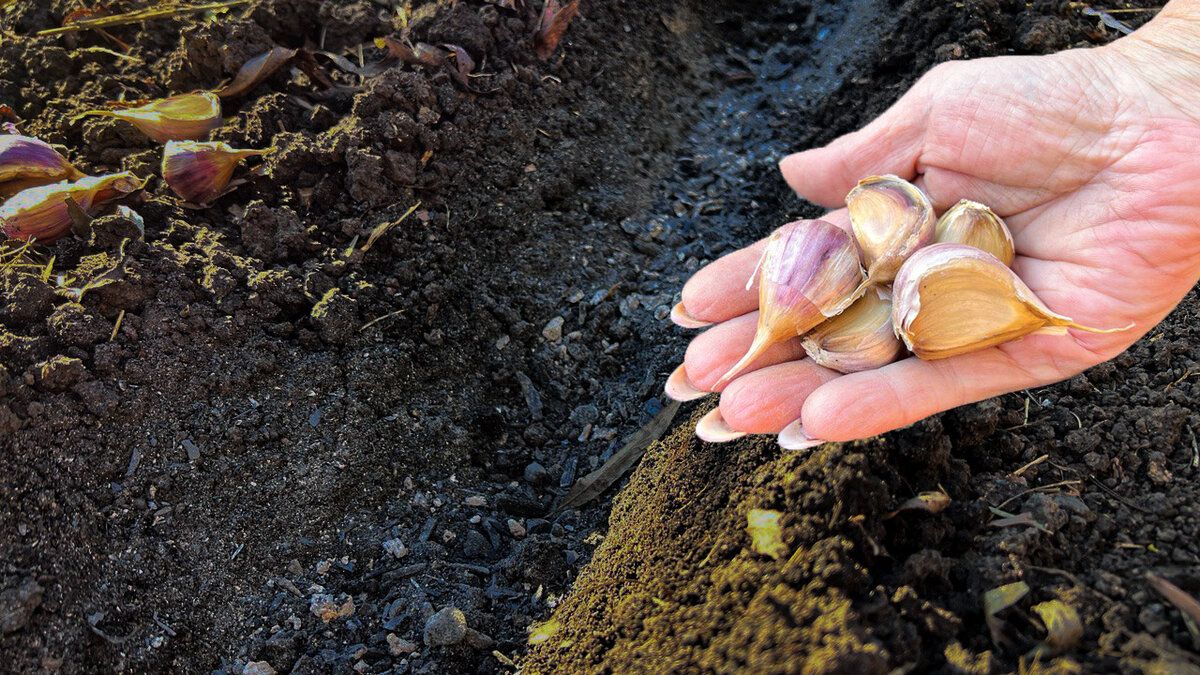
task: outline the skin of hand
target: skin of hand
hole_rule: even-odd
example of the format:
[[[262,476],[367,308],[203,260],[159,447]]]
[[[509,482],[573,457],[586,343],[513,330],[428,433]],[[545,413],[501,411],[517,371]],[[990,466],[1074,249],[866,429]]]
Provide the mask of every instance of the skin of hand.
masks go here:
[[[876,370],[842,375],[806,359],[798,338],[774,347],[722,390],[719,410],[696,430],[700,437],[721,442],[749,433],[778,433],[781,446],[793,449],[872,436],[910,424],[937,412],[1004,393],[1057,382],[1116,356],[1163,319],[1200,278],[1200,121],[1200,2],[1175,0],[1142,29],[1109,45],[1042,56],[1009,56],[937,65],[873,123],[824,147],[788,156],[779,164],[784,177],[800,197],[836,209],[860,177],[890,173],[913,181],[928,193],[938,213],[964,198],[986,203],[1005,219],[1014,235],[1017,273],[1050,308],[1085,325],[1107,328],[1134,325],[1127,331],[1096,335],[1071,329],[1069,336],[1038,335],[944,360],[924,361],[911,357]],[[757,321],[757,288],[744,289],[766,240],[710,263],[687,282],[682,293],[683,319],[716,324],[694,339],[667,389],[673,397],[687,399],[705,394],[750,345]],[[823,218],[848,228],[844,208]]]

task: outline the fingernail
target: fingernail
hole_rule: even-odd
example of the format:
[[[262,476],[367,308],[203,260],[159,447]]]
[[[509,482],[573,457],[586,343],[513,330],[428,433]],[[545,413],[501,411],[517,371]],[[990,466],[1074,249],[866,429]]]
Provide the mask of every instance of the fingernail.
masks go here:
[[[747,432],[738,431],[729,426],[720,414],[720,408],[715,408],[699,420],[696,426],[696,435],[702,440],[713,443],[725,443],[746,436]]]
[[[803,450],[812,448],[823,444],[827,441],[813,438],[806,434],[802,426],[802,421],[798,419],[785,427],[778,435],[778,443],[783,449],[790,450]]]
[[[712,325],[712,322],[707,322],[699,320],[691,316],[684,307],[683,303],[679,302],[673,307],[670,314],[671,321],[680,327],[692,329],[704,328]]]
[[[698,390],[688,379],[684,364],[680,364],[670,375],[664,388],[667,396],[676,401],[685,402],[705,397],[712,392]]]

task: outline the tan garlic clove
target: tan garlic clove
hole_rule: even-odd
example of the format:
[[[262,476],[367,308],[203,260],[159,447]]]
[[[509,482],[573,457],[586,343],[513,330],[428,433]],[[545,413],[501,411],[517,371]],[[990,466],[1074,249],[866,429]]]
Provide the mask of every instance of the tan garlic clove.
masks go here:
[[[154,101],[138,107],[112,110],[91,110],[76,116],[73,120],[88,116],[98,116],[111,117],[128,121],[157,142],[189,140],[205,140],[211,131],[222,125],[220,101],[217,95],[209,92],[178,95]]]
[[[1048,309],[1012,270],[992,254],[967,245],[946,243],[932,245],[922,249],[907,260],[898,273],[893,286],[893,324],[898,335],[916,356],[929,360],[945,358],[994,346],[1033,333],[1064,335],[1069,327],[1095,333],[1109,333],[1131,328],[1100,329],[1081,325]]]
[[[881,367],[896,360],[903,351],[903,346],[892,329],[892,306],[890,293],[884,289],[872,288],[840,314],[823,322],[803,336],[802,345],[809,356],[817,363],[825,367],[845,373],[856,372]]]
[[[84,213],[90,213],[94,208],[115,200],[141,189],[145,181],[128,172],[102,176],[84,177],[73,183],[65,181],[50,185],[26,189],[5,202],[0,208],[0,228],[6,236],[26,240],[35,239],[38,243],[49,244],[71,232],[73,222],[68,200],[74,201]]]
[[[16,134],[0,135],[0,197],[5,197],[29,188],[58,182],[64,180],[74,180],[84,175],[50,145],[33,137]]]
[[[266,151],[235,149],[223,142],[170,141],[166,144],[162,164],[162,172],[165,181],[175,193],[185,200],[197,204],[206,204],[221,195],[229,183],[235,168],[243,158],[262,154]]]
[[[894,175],[866,177],[847,195],[846,202],[855,238],[863,255],[863,264],[867,271],[867,280],[864,285],[882,285],[891,282],[903,262],[915,251],[929,244],[933,239],[935,219],[934,211],[926,195],[914,185]]]
[[[850,235],[836,226],[822,220],[804,220],[785,225],[772,235],[759,263],[759,315],[756,335],[748,351],[713,387],[717,389],[738,375],[771,345],[802,335],[829,317],[840,313],[853,299],[853,294],[864,278],[856,247]]]
[[[1004,221],[987,206],[970,200],[961,200],[942,215],[935,224],[934,243],[955,243],[973,246],[992,254],[1010,267],[1015,256],[1013,239],[1010,231]]]

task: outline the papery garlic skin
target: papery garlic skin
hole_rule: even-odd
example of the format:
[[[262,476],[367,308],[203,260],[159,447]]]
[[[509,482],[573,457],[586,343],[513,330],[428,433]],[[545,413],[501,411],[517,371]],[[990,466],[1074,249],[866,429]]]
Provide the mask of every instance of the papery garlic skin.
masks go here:
[[[753,342],[745,355],[713,387],[718,388],[738,375],[771,345],[802,335],[829,317],[841,312],[852,302],[854,293],[864,278],[855,244],[850,234],[830,223],[819,220],[805,220],[787,224],[775,232],[770,238],[758,268],[759,290],[759,314],[757,331]]]
[[[891,293],[878,287],[867,290],[864,296],[858,299],[840,314],[823,322],[803,336],[802,345],[808,355],[819,365],[844,373],[857,372],[881,367],[895,361],[905,348],[895,334],[892,325],[892,308]]]
[[[934,235],[935,215],[928,197],[914,185],[894,175],[864,177],[847,196],[846,202],[855,239],[863,254],[863,264],[867,270],[867,285],[882,285],[891,282],[900,266],[915,251],[931,243]]]
[[[23,240],[36,239],[37,243],[50,244],[71,232],[72,220],[67,204],[68,199],[74,200],[85,213],[97,207],[141,189],[145,182],[129,172],[100,176],[87,176],[73,183],[66,181],[50,185],[26,189],[5,202],[0,208],[0,228],[6,236]]]
[[[1048,309],[1010,268],[992,254],[967,245],[943,243],[925,247],[911,256],[900,269],[893,286],[893,324],[897,334],[917,357],[929,360],[946,358],[994,346],[1034,333],[1064,335],[1069,327],[1096,333],[1114,332],[1131,328],[1099,329],[1081,325]]]
[[[197,204],[206,204],[221,195],[227,186],[238,163],[245,157],[263,154],[263,151],[235,149],[223,142],[170,141],[166,144],[162,165],[162,172],[165,181],[175,193],[185,200]]]
[[[984,204],[964,199],[948,210],[939,218],[935,226],[934,243],[955,243],[969,245],[992,254],[1006,265],[1011,267],[1015,254],[1013,238],[1009,229],[1002,219]]]
[[[154,101],[138,107],[113,110],[91,110],[78,115],[73,119],[89,116],[111,117],[128,121],[152,139],[161,143],[174,140],[203,140],[222,123],[220,101],[217,95],[209,92],[178,95]]]
[[[50,145],[36,138],[17,134],[0,135],[0,197],[15,194],[27,188],[50,184],[65,180],[74,180],[84,175]]]

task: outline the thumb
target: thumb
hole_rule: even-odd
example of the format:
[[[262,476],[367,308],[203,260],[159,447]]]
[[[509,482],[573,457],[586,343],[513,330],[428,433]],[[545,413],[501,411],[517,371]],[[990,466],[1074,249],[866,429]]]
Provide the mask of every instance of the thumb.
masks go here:
[[[825,146],[789,155],[780,162],[780,169],[786,181],[801,197],[827,208],[843,206],[846,195],[862,177],[870,175],[893,174],[909,180],[915,177],[922,144],[929,102],[928,87],[923,85],[927,78],[916,85],[889,109],[862,129],[842,136]]]

